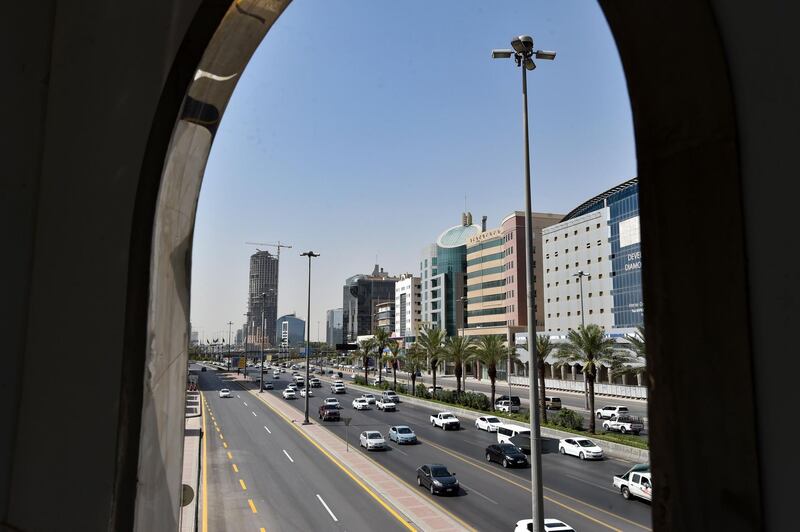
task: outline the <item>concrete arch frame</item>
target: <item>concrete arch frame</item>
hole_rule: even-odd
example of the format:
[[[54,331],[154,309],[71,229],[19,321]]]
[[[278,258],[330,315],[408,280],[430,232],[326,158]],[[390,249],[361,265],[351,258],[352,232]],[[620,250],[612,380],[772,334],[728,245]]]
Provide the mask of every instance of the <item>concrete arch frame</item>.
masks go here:
[[[0,410],[12,428],[0,437],[0,524],[15,530],[47,529],[54,514],[72,529],[169,530],[177,524],[192,232],[201,179],[216,129],[242,70],[289,0],[173,0],[114,7],[98,1],[75,5],[53,1],[12,6],[7,20],[17,24],[9,33],[18,42],[4,101],[17,103],[9,112],[9,128],[17,133],[5,146],[11,171],[6,227],[16,228],[6,241],[17,252],[2,265],[16,282],[3,305],[10,357],[0,385]],[[647,329],[649,354],[651,451],[656,496],[653,507],[655,529],[757,530],[791,523],[789,494],[763,479],[777,479],[785,466],[774,452],[775,418],[767,411],[756,422],[756,401],[787,399],[754,364],[786,346],[769,333],[771,324],[796,317],[797,282],[785,290],[787,301],[771,296],[787,279],[764,255],[776,239],[754,237],[788,220],[790,195],[775,194],[798,163],[773,163],[797,145],[797,131],[784,116],[798,109],[798,74],[789,70],[792,47],[782,47],[792,34],[790,10],[776,1],[763,2],[757,12],[720,1],[632,2],[599,0],[622,56],[633,111],[639,169]],[[35,360],[66,376],[77,364],[87,384],[66,394],[39,384]],[[96,326],[95,343],[52,346],[52,337],[67,337],[89,319]],[[714,410],[714,423],[688,415],[699,403]],[[697,390],[694,375],[721,372],[724,377]],[[41,512],[41,478],[49,478],[50,512]],[[69,302],[70,310],[52,321],[53,301]],[[762,84],[747,76],[760,63]],[[694,298],[688,312],[680,293]],[[713,238],[703,238],[699,230],[716,230]],[[682,326],[689,319],[698,325],[691,331]]]

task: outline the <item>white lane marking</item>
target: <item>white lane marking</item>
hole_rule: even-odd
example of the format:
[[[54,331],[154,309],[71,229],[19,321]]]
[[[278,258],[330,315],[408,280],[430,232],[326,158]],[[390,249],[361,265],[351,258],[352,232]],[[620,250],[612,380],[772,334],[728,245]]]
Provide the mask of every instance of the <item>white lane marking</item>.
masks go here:
[[[333,520],[334,522],[338,522],[337,518],[322,498],[319,494],[316,494],[316,495],[318,499],[327,511]]]
[[[294,463],[294,461],[291,456],[290,456],[286,450],[283,450],[283,452],[290,461],[290,462]]]
[[[257,414],[253,411],[250,412],[252,413],[254,417],[257,417]]]
[[[244,406],[248,406],[246,402],[243,402]]]
[[[237,394],[237,398],[241,398],[239,394]]]
[[[565,473],[562,474],[567,477],[584,483],[616,494],[618,491],[610,488],[604,485],[589,481],[579,477]]]
[[[472,492],[482,497],[487,500],[496,505],[498,504],[497,502],[478,491],[466,485],[462,482],[461,481],[460,485]]]
[[[270,434],[271,434],[271,432],[269,428],[265,426],[264,425],[265,430]]]

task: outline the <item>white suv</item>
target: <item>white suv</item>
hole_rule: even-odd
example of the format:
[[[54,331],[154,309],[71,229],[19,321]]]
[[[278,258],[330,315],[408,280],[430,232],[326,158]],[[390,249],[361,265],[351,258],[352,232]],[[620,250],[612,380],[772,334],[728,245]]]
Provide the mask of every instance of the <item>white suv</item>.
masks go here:
[[[613,416],[626,415],[630,412],[626,406],[613,405],[611,406],[605,406],[595,411],[596,417],[599,419],[609,419]]]

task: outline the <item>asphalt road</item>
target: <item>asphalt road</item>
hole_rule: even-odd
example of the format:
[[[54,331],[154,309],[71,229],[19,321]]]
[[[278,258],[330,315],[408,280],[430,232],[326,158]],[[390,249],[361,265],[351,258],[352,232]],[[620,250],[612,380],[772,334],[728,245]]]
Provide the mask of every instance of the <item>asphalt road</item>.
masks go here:
[[[218,389],[231,386],[223,383],[215,370],[200,373],[199,386],[213,415],[206,411],[207,457],[207,503],[209,531],[250,531],[345,530],[353,532],[375,530],[387,531],[404,530],[401,524],[282,419],[246,392],[232,387],[233,398],[219,399]]]
[[[644,419],[645,429],[642,433],[642,438],[647,439],[647,401],[615,398],[595,395],[595,409],[613,405],[619,405],[628,407],[630,414]],[[588,427],[589,412],[585,407],[585,399],[583,394],[558,390],[547,391],[547,395],[561,398],[563,406],[575,411],[584,417],[586,427]],[[490,396],[491,386],[488,381],[477,381],[468,377],[466,391],[485,393],[485,395]],[[512,395],[519,396],[523,410],[529,408],[528,387],[512,386]],[[437,375],[436,386],[441,386],[445,389],[456,389],[455,377]],[[496,385],[496,397],[510,393],[506,381],[498,381]],[[398,382],[410,387],[410,374],[398,371],[397,376]],[[423,383],[427,386],[432,385],[432,376],[424,373],[424,378],[417,377],[417,383]],[[351,381],[350,372],[344,372],[346,381]],[[370,372],[370,380],[377,377],[377,372]],[[384,379],[393,380],[391,372],[388,376],[384,373]],[[597,426],[600,431],[602,424],[602,420],[597,420]],[[355,373],[363,376],[363,371]],[[325,367],[332,370],[339,371],[331,367]]]
[[[478,530],[513,530],[515,522],[530,514],[530,469],[506,470],[499,465],[486,463],[484,450],[488,444],[496,442],[496,435],[486,433],[468,425],[457,431],[446,432],[429,426],[430,410],[405,403],[400,404],[397,412],[385,413],[377,410],[357,411],[351,407],[352,400],[361,393],[350,389],[346,394],[335,395],[343,405],[342,416],[353,418],[347,431],[341,422],[325,422],[343,440],[346,432],[348,441],[360,451],[358,437],[363,430],[378,430],[386,436],[389,426],[395,424],[410,425],[422,442],[416,446],[400,446],[391,442],[388,451],[369,452],[370,456],[404,482],[416,486],[416,468],[425,463],[443,463],[456,472],[462,486],[461,494],[455,497],[436,497],[439,503]],[[626,471],[632,464],[614,459],[590,462],[553,453],[542,455],[546,516],[561,519],[579,530],[649,530],[651,526],[650,506],[645,502],[624,500],[611,484],[613,475]],[[310,415],[316,419],[317,409],[323,398],[334,396],[323,381],[323,387],[314,389],[315,396],[310,399]],[[291,376],[282,373],[272,393],[279,396]],[[303,409],[303,398],[290,403],[299,410]]]

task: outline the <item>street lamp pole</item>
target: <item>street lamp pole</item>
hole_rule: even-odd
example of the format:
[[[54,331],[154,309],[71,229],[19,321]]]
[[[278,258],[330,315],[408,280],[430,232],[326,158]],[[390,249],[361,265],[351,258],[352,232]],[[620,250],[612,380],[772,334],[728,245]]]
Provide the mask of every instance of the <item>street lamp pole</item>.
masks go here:
[[[583,270],[581,270],[572,276],[574,277],[578,277],[579,281],[580,290],[581,312],[581,325],[582,329],[585,329],[584,295],[583,297],[582,281],[583,277],[588,276]],[[588,384],[584,374],[584,389],[585,407],[588,411],[589,407]]]
[[[308,285],[307,308],[306,333],[306,354],[305,367],[306,371],[305,384],[306,393],[305,395],[304,416],[304,420],[303,424],[309,424],[309,397],[310,386],[309,381],[310,373],[309,369],[310,365],[310,323],[311,279],[311,259],[320,255],[312,251],[308,251],[300,255],[308,257]]]
[[[262,298],[261,319],[261,331],[260,354],[260,367],[259,388],[259,393],[263,393],[264,363],[264,351],[265,329],[265,317],[266,295],[266,291],[261,294]]]
[[[521,67],[522,75],[524,164],[525,174],[525,216],[526,270],[528,349],[530,358],[529,369],[529,394],[531,434],[531,484],[532,532],[544,532],[542,467],[541,452],[540,411],[536,408],[538,397],[538,387],[537,372],[538,360],[536,354],[535,307],[533,269],[533,239],[529,139],[527,89],[527,71],[536,68],[532,58],[551,60],[555,58],[556,53],[533,49],[533,39],[529,36],[518,36],[511,41],[513,50],[494,50],[492,54],[493,58],[509,58],[513,55],[517,66]]]
[[[229,327],[228,344],[228,366],[229,368],[231,353],[231,328],[234,322],[230,321],[228,323]]]

